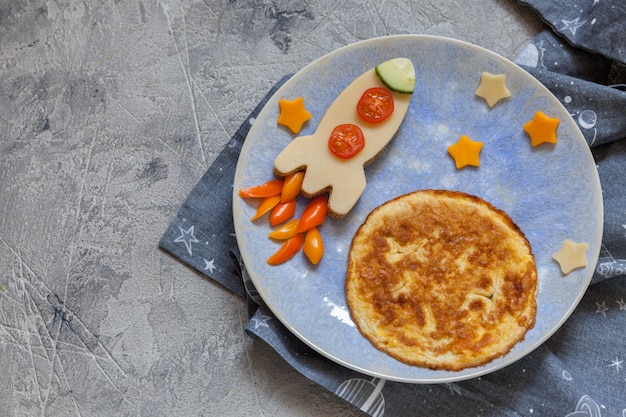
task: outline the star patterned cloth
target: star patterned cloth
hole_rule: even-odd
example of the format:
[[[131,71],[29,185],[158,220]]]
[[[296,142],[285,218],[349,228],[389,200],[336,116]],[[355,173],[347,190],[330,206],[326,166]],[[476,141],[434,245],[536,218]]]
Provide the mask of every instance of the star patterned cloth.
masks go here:
[[[515,61],[547,86],[563,104],[578,124],[592,150],[601,180],[605,211],[603,243],[592,284],[571,316],[558,331],[532,353],[505,368],[484,376],[456,383],[424,385],[407,384],[369,377],[336,364],[309,348],[283,326],[266,307],[251,282],[238,253],[232,220],[232,184],[238,155],[249,128],[266,101],[289,77],[283,78],[251,114],[187,198],[162,237],[159,247],[247,300],[250,320],[246,328],[247,333],[266,342],[291,366],[303,375],[371,416],[439,415],[605,417],[626,416],[626,250],[626,77],[623,46],[626,33],[626,8],[621,0],[586,0],[582,4],[565,0],[519,0],[538,9],[553,29],[540,33]],[[583,49],[573,47],[556,32]]]
[[[624,16],[626,16],[626,2],[618,0],[584,0],[577,2],[569,0],[519,0],[520,3],[530,6],[540,14],[543,20],[549,24],[553,30],[566,39],[566,41],[583,50],[595,52],[617,62],[626,62],[626,30],[624,30]]]

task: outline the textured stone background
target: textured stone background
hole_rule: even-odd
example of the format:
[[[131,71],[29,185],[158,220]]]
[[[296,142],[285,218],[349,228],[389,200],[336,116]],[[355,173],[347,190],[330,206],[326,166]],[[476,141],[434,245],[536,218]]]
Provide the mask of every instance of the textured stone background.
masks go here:
[[[511,59],[541,29],[537,18],[513,0],[332,1],[102,0],[0,0],[0,416],[308,416],[329,415],[356,416],[362,414],[298,374],[262,342],[250,340],[242,331],[248,315],[243,301],[157,249],[158,240],[183,200],[257,102],[276,81],[334,49],[364,39],[391,34],[420,33],[448,36],[478,44]]]

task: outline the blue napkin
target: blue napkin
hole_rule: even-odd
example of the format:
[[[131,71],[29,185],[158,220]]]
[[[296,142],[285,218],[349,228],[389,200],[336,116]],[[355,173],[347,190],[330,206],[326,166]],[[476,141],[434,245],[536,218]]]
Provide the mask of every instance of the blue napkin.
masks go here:
[[[190,266],[205,274],[247,301],[250,315],[247,332],[271,345],[286,361],[303,375],[372,416],[441,415],[544,416],[626,416],[626,183],[625,179],[626,153],[626,75],[624,64],[624,37],[626,33],[626,9],[618,3],[605,0],[588,0],[594,4],[584,9],[564,1],[521,1],[534,7],[552,27],[539,35],[516,59],[517,63],[546,85],[565,106],[581,128],[596,160],[603,190],[605,213],[603,246],[591,285],[573,315],[548,341],[528,356],[501,370],[475,379],[449,384],[417,385],[393,382],[367,376],[338,365],[315,352],[286,329],[265,306],[255,290],[239,257],[232,219],[232,185],[238,155],[249,128],[268,99],[289,77],[281,79],[248,117],[226,147],[189,195],[160,240],[160,247]],[[600,25],[609,21],[611,26],[602,36],[597,35]],[[618,31],[612,25],[621,25]]]

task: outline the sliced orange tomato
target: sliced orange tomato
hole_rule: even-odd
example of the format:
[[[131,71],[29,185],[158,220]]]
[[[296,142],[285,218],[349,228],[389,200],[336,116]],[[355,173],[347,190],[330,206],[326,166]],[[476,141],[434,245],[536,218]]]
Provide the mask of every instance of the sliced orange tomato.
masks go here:
[[[284,184],[281,193],[281,201],[283,203],[296,198],[299,195],[304,177],[304,171],[298,171],[288,175],[284,180]]]
[[[271,265],[276,265],[281,264],[287,261],[292,258],[299,251],[303,244],[304,240],[304,234],[298,233],[284,242],[277,251],[267,259],[267,263]]]
[[[357,155],[365,146],[365,140],[362,130],[357,125],[351,124],[343,124],[336,126],[332,132],[328,141],[328,148],[336,157],[343,159],[349,159]]]
[[[278,240],[285,240],[290,238],[297,234],[298,219],[292,219],[287,222],[278,228],[269,233],[267,237]]]
[[[297,232],[304,232],[312,228],[320,225],[325,221],[328,211],[328,197],[325,193],[321,195],[317,196],[310,200],[304,209],[298,224]]]
[[[261,217],[265,214],[271,211],[280,201],[280,194],[266,197],[262,200],[257,209],[255,213],[251,219],[251,221],[255,221]]]
[[[295,214],[296,208],[296,199],[292,199],[286,202],[280,202],[276,205],[273,208],[270,215],[270,222],[271,226],[275,226],[282,223],[291,218]]]
[[[305,238],[303,246],[303,250],[308,259],[315,265],[317,265],[321,259],[323,255],[324,251],[324,246],[323,242],[322,237],[317,227],[313,227],[306,232]]]
[[[240,197],[245,198],[262,198],[269,197],[275,195],[280,194],[282,190],[284,181],[282,180],[271,180],[263,184],[247,188],[241,189],[240,188],[239,193]]]
[[[390,92],[384,88],[378,87],[368,89],[364,92],[357,105],[357,112],[360,118],[368,123],[377,124],[387,119],[394,112],[394,101]]]

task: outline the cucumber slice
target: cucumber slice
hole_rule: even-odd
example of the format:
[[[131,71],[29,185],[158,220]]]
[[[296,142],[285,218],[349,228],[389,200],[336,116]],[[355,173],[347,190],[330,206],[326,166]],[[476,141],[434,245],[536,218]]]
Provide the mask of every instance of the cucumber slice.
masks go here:
[[[389,89],[402,93],[413,94],[416,80],[415,70],[411,60],[407,58],[394,58],[377,65],[375,68],[376,73],[381,80]]]

